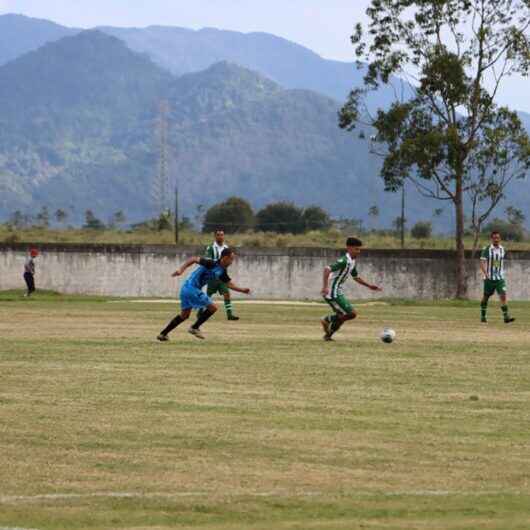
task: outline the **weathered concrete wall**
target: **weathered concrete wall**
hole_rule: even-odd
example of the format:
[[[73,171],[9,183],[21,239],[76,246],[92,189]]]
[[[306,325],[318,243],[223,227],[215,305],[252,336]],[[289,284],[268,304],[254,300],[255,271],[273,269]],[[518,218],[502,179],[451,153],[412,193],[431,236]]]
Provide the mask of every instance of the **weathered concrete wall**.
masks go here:
[[[119,246],[46,244],[37,246],[42,253],[37,260],[36,284],[38,288],[50,289],[66,293],[76,293],[139,297],[175,297],[182,279],[174,279],[169,276],[187,257],[200,253],[203,249],[165,246]],[[364,250],[357,266],[361,276],[384,287],[384,294],[372,292],[352,282],[348,282],[347,292],[353,299],[366,299],[383,296],[389,297],[431,299],[451,298],[455,291],[454,253],[446,251],[434,251]],[[239,285],[252,287],[255,298],[270,299],[316,299],[320,295],[322,269],[339,255],[340,251],[328,249],[240,249],[238,259],[229,273]],[[28,245],[4,244],[0,246],[0,290],[23,288],[23,265]],[[512,252],[507,263],[507,274],[510,299],[530,300],[530,252]],[[481,293],[481,280],[478,271],[478,261],[468,260],[468,267],[473,271],[469,292],[471,298],[479,298]]]

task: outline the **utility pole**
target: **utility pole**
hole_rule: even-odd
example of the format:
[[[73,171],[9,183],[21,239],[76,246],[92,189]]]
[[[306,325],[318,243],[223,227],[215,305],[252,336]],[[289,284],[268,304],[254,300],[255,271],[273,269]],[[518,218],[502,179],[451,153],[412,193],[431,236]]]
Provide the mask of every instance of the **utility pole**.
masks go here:
[[[174,224],[175,240],[175,244],[179,244],[179,215],[178,190],[178,186],[176,186],[175,189],[175,209]]]
[[[163,100],[159,102],[158,118],[156,124],[156,133],[159,155],[158,172],[153,180],[151,193],[153,204],[156,210],[158,217],[169,210],[169,186],[168,167],[169,163],[168,148],[168,126],[169,104],[167,100]]]
[[[405,181],[403,181],[402,186],[401,209],[401,248],[404,249],[405,247],[405,225],[406,221],[405,214]]]

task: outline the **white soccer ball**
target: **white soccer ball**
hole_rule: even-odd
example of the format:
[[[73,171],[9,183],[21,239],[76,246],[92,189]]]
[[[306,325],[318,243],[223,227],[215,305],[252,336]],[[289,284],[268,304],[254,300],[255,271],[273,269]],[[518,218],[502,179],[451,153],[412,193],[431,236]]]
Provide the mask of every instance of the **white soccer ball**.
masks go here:
[[[386,343],[391,343],[395,340],[396,336],[396,332],[392,329],[388,328],[385,328],[382,332],[380,336],[381,340]]]

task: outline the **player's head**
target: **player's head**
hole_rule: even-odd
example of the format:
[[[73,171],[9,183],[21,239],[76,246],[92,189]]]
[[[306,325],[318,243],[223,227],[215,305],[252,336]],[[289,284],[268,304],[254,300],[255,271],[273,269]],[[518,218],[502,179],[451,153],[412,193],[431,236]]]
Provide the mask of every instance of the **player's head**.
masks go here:
[[[214,233],[215,240],[218,245],[220,245],[224,244],[225,237],[225,233],[223,229],[217,228]]]
[[[235,258],[235,250],[231,248],[226,248],[222,251],[221,256],[219,261],[222,266],[226,268],[232,264]]]
[[[353,257],[357,256],[360,254],[361,250],[363,244],[361,240],[355,237],[349,237],[346,242],[346,247],[349,254]]]
[[[500,244],[501,240],[501,236],[500,232],[496,231],[493,231],[490,236],[492,242],[494,246],[498,246]]]
[[[33,248],[31,249],[30,250],[30,256],[34,258],[38,256],[39,255],[39,251],[37,249]]]

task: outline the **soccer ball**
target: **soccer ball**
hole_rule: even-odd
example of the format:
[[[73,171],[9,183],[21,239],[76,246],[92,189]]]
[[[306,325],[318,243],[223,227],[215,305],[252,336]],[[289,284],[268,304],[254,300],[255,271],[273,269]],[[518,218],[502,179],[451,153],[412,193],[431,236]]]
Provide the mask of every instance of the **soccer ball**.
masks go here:
[[[396,336],[396,332],[392,329],[388,328],[385,328],[382,332],[380,336],[381,340],[386,343],[391,343],[395,340]]]

